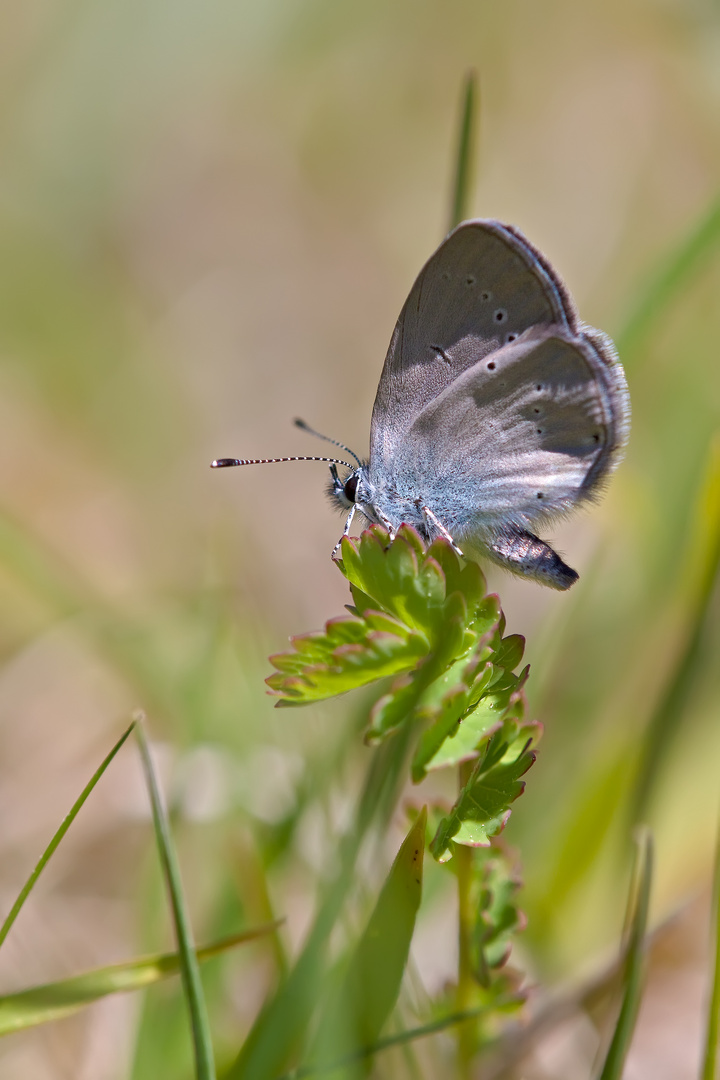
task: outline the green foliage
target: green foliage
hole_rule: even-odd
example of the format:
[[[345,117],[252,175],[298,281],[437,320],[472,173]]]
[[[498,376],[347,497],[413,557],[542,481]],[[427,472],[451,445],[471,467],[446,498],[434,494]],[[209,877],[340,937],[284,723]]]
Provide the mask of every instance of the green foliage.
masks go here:
[[[711,912],[710,938],[712,945],[712,969],[711,992],[708,997],[705,1025],[705,1040],[701,1080],[715,1080],[717,1075],[718,1045],[720,1041],[720,829],[718,829],[716,845]]]
[[[645,829],[637,841],[635,870],[631,884],[628,906],[628,930],[623,978],[623,996],[616,1025],[600,1075],[598,1080],[620,1080],[631,1041],[641,1002],[644,977],[644,958],[653,864],[653,846],[651,834]]]
[[[326,1002],[308,1058],[310,1062],[319,1065],[338,1060],[359,1048],[370,1049],[378,1039],[398,997],[421,900],[426,814],[424,810],[414,822],[393,863],[369,920],[338,980],[330,980]]]
[[[111,994],[139,990],[179,973],[181,969],[179,953],[157,955],[96,969],[79,975],[16,993],[0,996],[0,1037],[26,1028],[41,1025],[75,1013],[85,1005]],[[276,923],[236,934],[197,949],[197,961],[203,963],[235,947],[255,940],[259,937],[273,932],[278,928]]]
[[[42,872],[69,829],[83,805],[100,779],[135,727],[134,721],[116,742],[85,786],[42,854],[35,867],[18,895],[0,929],[0,946],[3,944],[23,906]]]
[[[514,673],[523,656],[523,640],[515,635],[503,637],[505,622],[497,596],[487,595],[484,577],[476,563],[462,561],[445,540],[437,540],[426,550],[417,532],[404,524],[392,542],[383,528],[373,525],[356,543],[345,538],[339,568],[350,583],[353,602],[350,615],[327,622],[325,632],[292,638],[294,652],[271,657],[277,672],[266,680],[282,705],[301,705],[394,675],[391,685],[374,706],[366,739],[377,743],[407,724],[417,729],[411,777],[419,783],[429,771],[472,761],[476,762],[454,805],[439,825],[430,850],[440,862],[452,857],[452,843],[483,847],[505,826],[512,802],[523,792],[521,777],[535,760],[529,745],[538,738],[539,727],[526,721],[523,686],[528,672]]]
[[[196,1080],[215,1080],[216,1073],[210,1027],[186,899],[183,889],[178,860],[166,810],[162,801],[155,769],[144,732],[142,716],[135,725],[147,785],[150,797],[159,857],[168,893],[178,947],[179,966],[190,1019],[195,1065]]]
[[[481,854],[475,879],[475,895],[473,899],[476,912],[476,920],[471,961],[478,983],[485,988],[491,987],[492,974],[503,968],[509,957],[513,935],[524,927],[525,918],[516,903],[517,894],[521,887],[521,883],[509,856],[501,849],[491,848]],[[513,994],[517,991],[518,974],[507,975],[503,991]]]
[[[402,5],[336,6],[324,0],[291,17],[269,5],[147,5],[141,31],[129,5],[45,6],[49,17],[15,18],[8,29],[0,284],[6,483],[0,525],[6,822],[3,889],[9,897],[32,823],[75,768],[78,792],[85,782],[86,711],[55,695],[54,670],[84,684],[88,660],[109,675],[112,693],[99,688],[91,706],[98,725],[117,716],[117,700],[141,701],[181,758],[193,744],[215,742],[231,770],[270,743],[303,760],[304,797],[289,802],[281,825],[259,821],[250,802],[200,826],[172,799],[185,876],[205,890],[192,911],[207,940],[218,938],[216,898],[232,873],[232,909],[261,894],[292,914],[311,903],[295,883],[309,872],[298,837],[316,812],[371,759],[353,823],[306,888],[318,901],[307,938],[284,963],[265,952],[241,974],[243,1002],[257,984],[272,986],[237,1074],[265,1079],[297,1060],[335,969],[345,970],[358,943],[346,929],[388,871],[376,857],[376,878],[358,880],[358,850],[387,829],[406,776],[447,786],[447,766],[458,769],[460,811],[449,796],[430,828],[456,854],[436,876],[447,882],[467,856],[468,880],[457,884],[469,913],[469,997],[439,996],[419,1019],[403,998],[376,1051],[402,1044],[407,1067],[382,1076],[460,1076],[463,1068],[417,1061],[412,1043],[451,1026],[492,1028],[502,1003],[518,998],[510,970],[497,964],[519,924],[514,873],[496,847],[458,847],[458,839],[489,836],[519,784],[533,727],[523,720],[523,676],[502,652],[520,639],[481,644],[438,675],[431,670],[444,644],[378,604],[372,645],[369,613],[337,621],[335,649],[298,660],[295,704],[386,678],[385,695],[367,726],[373,752],[358,746],[352,722],[318,709],[304,725],[269,716],[256,686],[278,606],[292,610],[298,560],[278,558],[265,536],[311,504],[314,478],[299,478],[297,500],[269,484],[237,515],[242,485],[227,485],[216,510],[198,462],[207,451],[207,429],[237,425],[251,442],[299,391],[360,432],[375,376],[370,351],[385,334],[390,290],[398,295],[448,214],[435,215],[447,122],[460,67],[481,60],[492,164],[476,203],[480,214],[493,213],[500,184],[506,214],[545,234],[553,257],[615,338],[633,389],[633,439],[606,503],[589,529],[602,554],[567,601],[525,589],[513,615],[533,632],[533,713],[550,722],[549,767],[533,776],[534,800],[512,824],[525,861],[533,969],[563,975],[607,944],[615,919],[628,817],[652,817],[667,904],[677,904],[698,871],[716,801],[718,455],[701,498],[697,546],[681,554],[702,456],[717,422],[720,207],[712,188],[717,111],[696,106],[715,84],[710,5],[645,5],[628,24],[613,7],[548,5],[539,18],[504,5],[424,8],[408,33]],[[188,1076],[191,1066],[179,1027],[187,1015],[179,988],[141,996],[137,1076]],[[475,89],[468,81],[459,133],[451,223],[469,211]],[[152,938],[154,909],[131,867],[119,894],[142,938]],[[45,1042],[49,1069],[77,1052],[77,1024],[19,1048],[18,1060]],[[716,1075],[719,977],[717,958],[704,1078]],[[264,199],[272,206],[275,233],[236,227]],[[534,1047],[553,1023],[506,1032],[506,1044]],[[238,551],[259,581],[271,577],[277,592],[254,603]],[[222,987],[229,1019],[226,1055],[241,1041],[235,996]],[[85,935],[115,950],[102,904]],[[72,921],[77,890],[52,893],[53,913]],[[602,161],[602,182],[578,182],[577,161]],[[94,839],[105,851],[127,832],[115,819]],[[59,756],[51,784],[41,772],[42,746]],[[595,57],[584,72],[563,61],[569,55]],[[275,336],[289,303],[293,336]],[[34,884],[32,877],[6,922],[5,933]],[[210,177],[223,198],[211,198],[197,177]],[[516,164],[542,145],[530,173]],[[226,857],[202,842],[211,829]],[[607,65],[607,44],[628,63]],[[624,1010],[622,1055],[631,1037]],[[211,1011],[216,1041],[224,1018]],[[248,349],[215,347],[242,338]],[[221,301],[227,272],[233,300]],[[199,412],[195,371],[203,369]],[[158,1002],[174,1019],[158,1023]]]

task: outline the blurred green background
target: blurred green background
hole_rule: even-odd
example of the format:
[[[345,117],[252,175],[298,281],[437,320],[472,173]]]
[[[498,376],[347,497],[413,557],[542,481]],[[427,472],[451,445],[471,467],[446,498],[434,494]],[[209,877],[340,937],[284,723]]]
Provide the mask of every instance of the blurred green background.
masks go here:
[[[686,643],[703,538],[693,524],[720,403],[720,212],[720,11],[715,0],[368,1],[291,0],[24,0],[0,12],[0,711],[0,898],[6,911],[59,821],[137,704],[147,710],[175,820],[199,940],[277,914],[288,915],[287,948],[300,940],[367,752],[358,735],[362,703],[346,699],[309,712],[275,712],[263,686],[268,653],[341,611],[347,589],[328,558],[342,525],[324,499],[325,466],[300,464],[211,473],[212,458],[323,452],[290,423],[296,415],[366,454],[371,406],[390,333],[412,280],[446,230],[461,81],[469,67],[480,73],[481,123],[473,213],[515,223],[547,254],[569,285],[584,319],[617,337],[633,397],[633,431],[628,453],[602,504],[555,530],[554,539],[582,580],[564,596],[491,571],[512,631],[528,636],[530,709],[547,727],[537,764],[504,836],[522,855],[529,923],[518,957],[534,978],[561,979],[611,954],[620,929],[627,879],[627,817],[620,812],[633,756]],[[27,905],[3,952],[0,988],[7,991],[170,945],[140,766],[129,746],[112,766]],[[697,665],[684,686],[647,813],[659,843],[654,908],[658,920],[699,895],[681,941],[661,957],[638,1041],[634,1076],[689,1077],[699,1031],[705,951],[702,901],[713,851],[720,769],[717,604],[711,600]],[[5,1079],[181,1076],[189,1060],[177,987],[162,987],[146,995],[105,1001],[76,1018],[2,1041],[0,1071]],[[271,949],[260,945],[208,969],[211,1010],[219,1047],[236,1048],[273,974]],[[414,963],[431,992],[453,973],[452,893],[431,875]],[[583,1033],[569,1047],[549,1048],[528,1076],[578,1077]],[[672,267],[663,292],[652,285]]]

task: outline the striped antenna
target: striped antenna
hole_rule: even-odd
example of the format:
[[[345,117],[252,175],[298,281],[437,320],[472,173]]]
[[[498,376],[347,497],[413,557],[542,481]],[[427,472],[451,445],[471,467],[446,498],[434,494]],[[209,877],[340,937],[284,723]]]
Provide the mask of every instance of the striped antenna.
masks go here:
[[[295,418],[294,422],[296,426],[302,430],[343,450],[352,456],[361,468],[362,463],[356,454],[348,447],[340,442],[314,430],[303,420],[299,418]],[[341,461],[337,464],[344,464]]]
[[[247,459],[223,458],[212,461],[211,468],[221,468],[237,466],[272,463],[280,463],[294,461],[311,461],[331,463],[337,465],[342,465],[352,470],[356,467],[345,461],[331,457],[311,456],[292,456],[267,459]]]

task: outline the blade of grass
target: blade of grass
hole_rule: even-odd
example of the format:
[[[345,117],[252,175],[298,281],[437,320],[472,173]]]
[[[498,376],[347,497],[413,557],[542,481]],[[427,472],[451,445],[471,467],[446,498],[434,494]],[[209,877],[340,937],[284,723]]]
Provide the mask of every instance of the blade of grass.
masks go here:
[[[225,1080],[265,1080],[278,1074],[283,1069],[304,1038],[317,1001],[321,982],[325,972],[328,942],[346,896],[354,881],[355,864],[364,840],[376,822],[385,823],[391,815],[402,787],[413,737],[410,725],[405,725],[394,738],[380,745],[375,752],[365,782],[354,827],[342,838],[337,857],[338,871],[321,902],[316,917],[300,953],[289,975],[263,1007],[238,1057],[225,1075]]]
[[[335,1071],[353,1064],[370,1058],[388,1049],[408,1044],[419,1039],[444,1031],[451,1027],[476,1019],[489,1011],[486,1005],[469,1010],[449,1014],[423,1025],[387,1036],[379,1039],[370,1046],[361,1048],[341,1058],[327,1064],[302,1066],[278,1077],[277,1080],[296,1080]]]
[[[477,76],[473,70],[466,75],[463,91],[463,101],[458,133],[453,194],[450,222],[450,230],[467,218],[469,211],[469,196],[472,179],[476,129]],[[461,1011],[470,999],[472,978],[469,962],[470,924],[469,900],[471,853],[470,849],[461,849],[458,853],[458,908],[459,972],[458,976],[457,1005]],[[458,1032],[458,1053],[461,1072],[469,1076],[472,1038],[468,1028],[461,1026]],[[459,791],[467,778],[468,763],[460,764]]]
[[[216,1076],[209,1023],[187,907],[182,887],[179,866],[167,818],[144,730],[142,716],[138,716],[135,728],[152,806],[153,818],[159,853],[170,901],[178,947],[183,988],[190,1016],[195,1063],[195,1073],[197,1080],[215,1080]]]
[[[472,181],[474,148],[475,144],[477,81],[476,73],[472,71],[466,76],[463,92],[462,112],[459,125],[449,229],[451,230],[468,216],[470,186]]]
[[[365,929],[355,944],[341,979],[335,983],[325,1002],[307,1059],[314,1063],[338,1060],[358,1048],[372,1045],[376,1042],[396,1003],[404,974],[422,894],[422,878],[427,812],[424,807],[407,835],[389,872]]]
[[[645,815],[655,778],[682,717],[682,709],[692,683],[701,664],[709,609],[720,567],[720,435],[716,435],[711,444],[705,476],[696,506],[695,519],[686,564],[693,578],[684,590],[684,595],[691,596],[685,643],[662,697],[655,709],[648,725],[631,807],[634,821],[639,822]]]
[[[473,848],[458,844],[455,854],[458,904],[458,975],[455,1002],[459,1011],[466,1011],[472,1000],[476,985],[476,977],[472,963],[472,949],[475,926],[475,913],[472,896],[473,874]],[[467,1025],[461,1025],[457,1032],[457,1065],[459,1078],[469,1078],[472,1073],[472,1063],[475,1047],[474,1031]],[[470,779],[474,761],[465,761],[458,766],[458,794],[462,791]]]
[[[0,1036],[59,1019],[74,1013],[86,1005],[107,995],[141,989],[178,973],[180,969],[180,957],[177,952],[157,955],[96,969],[69,978],[0,997]],[[272,932],[282,923],[278,921],[223,938],[197,950],[198,961],[202,963],[230,949]]]
[[[702,1080],[716,1080],[717,1073],[718,1043],[720,1024],[720,825],[717,835],[713,884],[712,914],[713,916],[712,935],[714,942],[713,972],[711,993],[707,1008],[707,1013],[704,1055],[700,1076]]]
[[[15,920],[43,870],[54,853],[90,794],[107,768],[129,736],[135,726],[134,721],[118,740],[85,786],[43,853],[19,894],[0,929],[0,946],[3,944]]]
[[[648,829],[640,830],[637,841],[636,867],[630,891],[630,903],[633,913],[629,929],[624,978],[624,992],[619,1015],[604,1064],[598,1080],[621,1080],[624,1064],[630,1045],[641,1000],[644,969],[644,949],[652,875],[653,851],[652,837]]]
[[[498,1036],[483,1048],[481,1060],[481,1080],[506,1080],[517,1073],[523,1062],[542,1041],[581,1012],[589,1013],[591,1017],[605,1015],[611,1002],[616,1001],[622,988],[625,959],[624,954],[618,954],[602,969],[578,983],[574,983],[550,992],[548,999],[533,1016],[507,1025]],[[645,935],[646,950],[662,944],[686,912],[686,905],[675,911]]]
[[[712,204],[696,227],[688,234],[657,275],[648,285],[617,339],[618,351],[623,358],[639,349],[647,335],[651,332],[656,321],[666,311],[712,251],[720,244],[720,198]]]

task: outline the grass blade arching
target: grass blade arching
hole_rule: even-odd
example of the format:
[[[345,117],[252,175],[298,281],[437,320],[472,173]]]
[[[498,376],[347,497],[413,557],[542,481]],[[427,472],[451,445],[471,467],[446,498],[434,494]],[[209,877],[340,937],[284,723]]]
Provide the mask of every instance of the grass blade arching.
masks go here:
[[[88,782],[53,837],[24,885],[0,929],[0,946],[2,945],[27,898],[43,870],[59,845],[90,794],[128,737],[135,726],[134,721],[115,744]]]
[[[141,716],[136,725],[136,729],[141,756],[152,807],[153,819],[161,863],[169,895],[178,948],[183,988],[190,1016],[195,1063],[195,1073],[197,1080],[215,1080],[216,1076],[209,1023],[188,912],[181,881],[179,866],[166,812],[161,799],[159,787],[146,738]]]
[[[641,999],[643,986],[645,937],[648,917],[653,858],[653,846],[650,831],[644,828],[637,839],[637,857],[636,868],[631,886],[629,911],[633,912],[629,919],[628,940],[625,965],[623,997],[619,1014],[605,1061],[598,1080],[621,1080],[625,1061],[633,1035]]]

